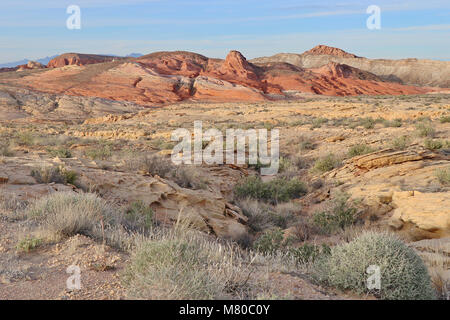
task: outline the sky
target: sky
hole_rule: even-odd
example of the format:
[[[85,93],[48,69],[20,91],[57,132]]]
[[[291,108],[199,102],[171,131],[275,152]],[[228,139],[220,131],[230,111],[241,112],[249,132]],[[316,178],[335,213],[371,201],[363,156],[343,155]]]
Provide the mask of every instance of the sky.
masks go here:
[[[0,0],[0,64],[25,58],[31,60],[68,52],[125,55],[134,52],[145,54],[157,51],[183,50],[196,52],[211,57],[224,58],[230,50],[239,50],[249,59],[284,52],[301,53],[319,44],[337,47],[360,56],[371,58],[387,58],[391,59],[414,58],[450,60],[450,0],[347,0],[337,1],[315,0],[183,0]],[[69,5],[78,5],[81,11],[81,29],[67,29],[66,22],[70,15],[66,12]],[[371,4],[380,7],[381,28],[373,30],[367,29],[366,22],[370,15],[365,11]]]

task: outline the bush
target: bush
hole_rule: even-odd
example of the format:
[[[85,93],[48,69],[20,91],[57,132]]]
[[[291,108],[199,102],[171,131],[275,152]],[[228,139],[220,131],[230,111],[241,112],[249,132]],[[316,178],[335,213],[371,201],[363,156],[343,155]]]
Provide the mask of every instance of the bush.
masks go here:
[[[69,237],[78,234],[82,234],[96,238],[102,238],[102,231],[110,225],[115,223],[116,217],[112,208],[107,202],[94,194],[82,193],[81,194],[70,192],[55,192],[37,200],[27,208],[26,213],[28,217],[34,219],[53,235],[62,237],[66,236]]]
[[[73,171],[68,170],[63,167],[44,167],[40,168],[31,170],[31,176],[35,178],[38,183],[50,183],[55,182],[53,183],[70,184],[74,184],[77,178],[77,173]]]
[[[387,127],[401,127],[402,125],[402,120],[400,119],[395,119],[391,121],[387,120],[383,121],[384,126]]]
[[[140,229],[143,231],[150,229],[154,224],[154,212],[150,207],[145,205],[142,201],[133,201],[129,206],[125,212],[124,219],[124,223],[125,227],[129,230],[136,231]]]
[[[286,242],[284,240],[284,232],[279,228],[267,231],[263,234],[255,241],[253,245],[254,249],[255,249],[263,254],[268,255],[272,255],[286,246]]]
[[[318,227],[322,232],[329,234],[334,232],[340,229],[343,229],[355,223],[357,218],[357,209],[350,204],[348,200],[349,196],[346,194],[338,194],[333,201],[333,204],[330,210],[315,213],[313,217],[313,221],[314,225]]]
[[[450,123],[450,116],[443,116],[440,118],[440,122],[443,123]]]
[[[286,202],[292,199],[301,197],[307,193],[307,189],[304,183],[297,179],[293,179],[289,180],[281,178],[274,179],[264,183],[259,177],[253,176],[245,179],[234,187],[234,195],[239,199],[251,198],[261,200],[275,204],[281,202]]]
[[[348,152],[348,156],[351,157],[353,157],[366,154],[373,152],[373,149],[370,147],[364,144],[356,144],[349,148]]]
[[[435,134],[436,133],[434,128],[432,127],[430,123],[420,122],[422,123],[417,124],[416,127],[417,132],[420,137],[433,137]]]
[[[330,247],[325,244],[323,244],[320,246],[313,244],[306,243],[296,248],[290,248],[289,253],[295,260],[297,264],[303,264],[315,262],[318,257],[322,255],[326,255],[330,254]]]
[[[26,146],[30,146],[34,145],[35,140],[33,136],[30,132],[21,132],[23,133],[18,133],[16,137],[17,140],[19,145]]]
[[[20,240],[16,246],[16,248],[18,251],[29,252],[35,249],[41,245],[42,243],[42,239],[31,237],[27,237],[21,240]]]
[[[426,148],[430,150],[436,150],[441,149],[444,145],[444,143],[442,141],[438,140],[426,139],[424,142],[425,149]]]
[[[375,125],[375,120],[371,118],[365,118],[361,120],[360,124],[366,129],[373,129]]]
[[[439,182],[443,185],[450,185],[450,167],[448,167],[446,168],[440,169],[435,171],[435,175],[438,179]]]
[[[322,158],[320,158],[315,161],[313,169],[316,171],[321,172],[323,173],[331,170],[339,166],[340,162],[334,155],[330,153],[326,156]]]
[[[14,152],[12,151],[11,150],[11,144],[8,142],[0,142],[0,155],[2,156],[9,157],[14,156]]]
[[[153,236],[153,238],[139,243],[123,276],[123,281],[130,297],[141,299],[164,299],[168,300],[185,299],[193,300],[220,299],[236,297],[248,297],[247,282],[249,272],[242,263],[243,259],[237,248],[230,244],[221,244],[217,241],[208,240],[201,235],[189,232],[181,234],[174,231]]]
[[[390,144],[390,147],[395,150],[404,150],[409,146],[411,142],[411,138],[407,136],[400,136],[402,137],[398,137],[392,140]]]
[[[112,154],[111,147],[108,145],[101,145],[96,147],[85,151],[85,155],[89,158],[93,160],[106,160],[110,158]]]
[[[421,259],[415,252],[396,237],[390,234],[382,233],[367,232],[349,243],[331,248],[330,255],[325,255],[318,259],[313,269],[313,276],[317,281],[342,290],[351,290],[359,294],[373,294],[382,299],[403,299],[407,300],[418,299],[435,299],[435,294],[427,268]],[[379,266],[381,274],[381,290],[367,289],[367,282],[370,275],[366,272],[369,266]]]
[[[66,158],[71,158],[72,156],[72,155],[69,149],[63,148],[50,148],[47,150],[53,157]]]

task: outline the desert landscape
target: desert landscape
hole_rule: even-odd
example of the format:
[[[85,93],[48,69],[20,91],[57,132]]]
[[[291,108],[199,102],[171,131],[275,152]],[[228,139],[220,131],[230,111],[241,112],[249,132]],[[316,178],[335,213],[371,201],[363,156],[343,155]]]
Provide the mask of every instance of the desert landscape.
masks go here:
[[[238,50],[229,51],[224,60],[184,51],[156,52],[135,58],[72,53],[61,54],[46,65],[35,62],[0,70],[0,289],[0,299],[170,299],[297,299],[301,300],[382,299],[450,299],[450,61],[411,59],[368,59],[331,46],[319,45],[303,53],[285,53],[247,60]],[[170,158],[176,142],[171,139],[173,131],[182,128],[193,131],[195,121],[202,121],[203,130],[252,129],[279,130],[279,169],[277,175],[261,176],[262,163],[175,165]],[[381,267],[381,289],[366,288],[369,264]],[[77,266],[81,274],[81,288],[70,290],[67,286],[70,266]],[[204,140],[203,150],[212,142]]]

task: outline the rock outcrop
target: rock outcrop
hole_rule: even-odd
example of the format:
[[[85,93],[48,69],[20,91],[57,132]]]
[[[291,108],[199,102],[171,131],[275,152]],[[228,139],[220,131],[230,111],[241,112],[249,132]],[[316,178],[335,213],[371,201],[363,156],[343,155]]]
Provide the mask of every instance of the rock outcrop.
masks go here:
[[[376,217],[383,220],[386,224],[398,231],[406,234],[413,240],[448,237],[450,236],[450,195],[446,187],[440,187],[435,174],[436,170],[446,168],[450,162],[450,158],[442,154],[432,152],[417,146],[404,151],[395,151],[387,149],[349,159],[342,168],[336,169],[325,175],[342,182],[345,190],[355,199],[360,199],[364,204],[367,215]]]
[[[23,77],[5,80],[12,85],[30,88],[48,93],[103,98],[112,100],[129,101],[146,106],[159,105],[187,100],[223,102],[230,101],[254,101],[288,99],[295,99],[298,95],[307,94],[333,95],[344,96],[350,95],[411,94],[423,94],[435,89],[415,87],[386,81],[369,72],[363,71],[345,64],[332,62],[320,68],[305,69],[288,63],[278,63],[254,64],[250,62],[238,51],[230,51],[225,60],[208,58],[198,54],[180,51],[155,53],[134,59],[128,59],[105,56],[70,54],[62,55],[50,61],[48,70]]]
[[[113,61],[117,59],[122,59],[117,57],[100,55],[87,54],[71,53],[67,53],[59,56],[49,61],[47,65],[48,68],[58,68],[69,65],[75,65],[82,66],[84,65],[100,63]]]

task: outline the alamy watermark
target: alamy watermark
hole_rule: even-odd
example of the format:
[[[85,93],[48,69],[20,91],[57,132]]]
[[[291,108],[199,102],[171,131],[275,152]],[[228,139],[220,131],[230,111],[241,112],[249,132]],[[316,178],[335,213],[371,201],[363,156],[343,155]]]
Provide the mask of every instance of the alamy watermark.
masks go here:
[[[81,8],[77,5],[71,5],[67,7],[66,13],[70,15],[66,21],[66,25],[69,30],[80,29],[81,29]]]
[[[173,148],[171,157],[173,163],[177,165],[184,164],[192,164],[201,165],[202,163],[211,164],[225,164],[243,165],[247,163],[247,150],[246,145],[248,140],[248,164],[262,164],[261,175],[274,175],[278,173],[279,165],[279,129],[272,129],[270,133],[270,152],[269,154],[268,129],[250,129],[246,130],[240,129],[227,129],[224,141],[224,135],[220,130],[213,128],[207,130],[203,133],[202,121],[195,121],[193,135],[188,129],[180,128],[172,132],[171,141],[181,141]],[[208,143],[204,149],[204,142]]]
[[[379,6],[375,5],[370,5],[366,10],[366,14],[371,14],[368,18],[366,22],[366,25],[369,30],[380,30],[381,28],[381,9]]]
[[[66,281],[66,286],[67,290],[71,291],[76,290],[80,290],[81,288],[81,271],[80,267],[75,265],[71,265],[66,269],[66,273],[70,274],[72,275],[68,277]]]
[[[370,275],[367,279],[366,283],[367,287],[367,289],[372,290],[381,290],[381,274],[380,267],[377,265],[371,265],[366,269],[366,273]]]

